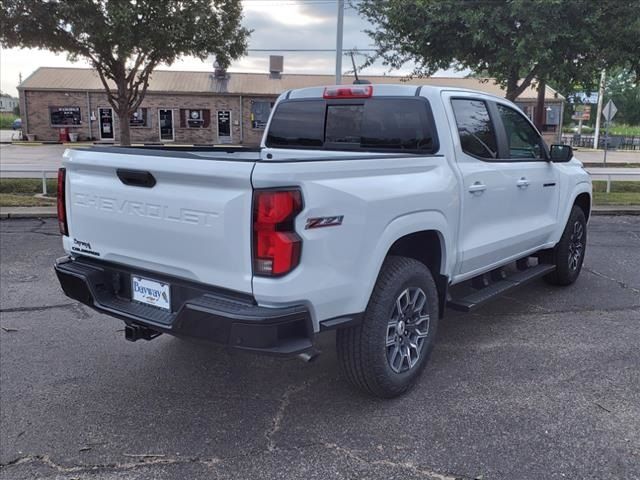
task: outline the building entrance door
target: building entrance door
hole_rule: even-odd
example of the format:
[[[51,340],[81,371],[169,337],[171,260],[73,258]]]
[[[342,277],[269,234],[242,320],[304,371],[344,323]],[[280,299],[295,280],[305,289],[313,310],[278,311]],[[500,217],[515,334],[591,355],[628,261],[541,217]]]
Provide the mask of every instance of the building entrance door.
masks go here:
[[[114,135],[113,108],[98,108],[99,118],[99,126],[100,136],[101,140],[114,140]]]
[[[173,110],[169,109],[159,109],[159,136],[161,141],[174,141],[174,131]]]
[[[232,143],[231,128],[231,112],[227,110],[217,111],[218,137],[218,143],[223,144],[227,144]]]

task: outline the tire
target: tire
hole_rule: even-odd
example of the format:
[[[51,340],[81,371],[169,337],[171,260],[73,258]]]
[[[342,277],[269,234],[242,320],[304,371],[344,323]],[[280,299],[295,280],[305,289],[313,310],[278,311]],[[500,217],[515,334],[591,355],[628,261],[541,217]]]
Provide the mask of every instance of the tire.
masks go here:
[[[428,268],[422,263],[410,258],[390,256],[385,260],[370,299],[361,325],[338,330],[336,334],[336,345],[339,363],[343,374],[353,386],[370,395],[383,398],[391,398],[404,394],[414,385],[426,366],[434,344],[438,321],[438,296],[434,280]],[[413,311],[410,317],[405,314]]]
[[[560,240],[555,248],[540,257],[540,260],[546,263],[550,263],[556,266],[556,270],[548,275],[544,277],[547,282],[554,285],[566,286],[574,283],[577,279],[580,273],[586,252],[587,228],[585,215],[582,209],[578,206],[574,205]]]

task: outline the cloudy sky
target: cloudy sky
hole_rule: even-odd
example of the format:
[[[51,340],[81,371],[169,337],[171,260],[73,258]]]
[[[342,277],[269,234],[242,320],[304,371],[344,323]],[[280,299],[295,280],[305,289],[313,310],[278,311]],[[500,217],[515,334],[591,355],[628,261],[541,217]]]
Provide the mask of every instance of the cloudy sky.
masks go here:
[[[253,31],[249,43],[249,49],[280,49],[293,48],[334,49],[336,39],[336,0],[242,0],[244,7],[244,24]],[[65,66],[88,67],[85,61],[70,63],[64,54],[58,55],[42,50],[4,49],[0,52],[0,89],[12,95],[17,95],[16,88],[20,73],[24,79],[40,66]],[[335,73],[335,55],[330,52],[272,52],[284,56],[284,73]],[[351,8],[347,8],[345,12],[343,45],[345,49],[359,48],[364,49],[371,48],[371,41],[363,31],[370,26]],[[250,52],[232,64],[230,71],[267,72],[269,52]],[[169,67],[164,66],[160,68],[201,71],[211,69],[211,61],[203,62],[197,59],[186,57]],[[381,65],[374,65],[363,72],[370,74],[382,74],[388,70]],[[343,71],[351,70],[350,59],[346,56],[343,60]],[[406,74],[411,70],[407,68],[393,74]],[[442,72],[448,74],[461,75],[451,72]]]

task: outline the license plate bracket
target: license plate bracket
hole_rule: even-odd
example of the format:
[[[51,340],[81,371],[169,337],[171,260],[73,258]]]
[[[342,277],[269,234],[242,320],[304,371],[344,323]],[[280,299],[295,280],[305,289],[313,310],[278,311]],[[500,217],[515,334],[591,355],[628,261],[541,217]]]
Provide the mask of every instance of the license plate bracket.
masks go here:
[[[167,311],[171,311],[171,306],[170,285],[166,283],[132,274],[131,282],[132,301],[155,307]]]

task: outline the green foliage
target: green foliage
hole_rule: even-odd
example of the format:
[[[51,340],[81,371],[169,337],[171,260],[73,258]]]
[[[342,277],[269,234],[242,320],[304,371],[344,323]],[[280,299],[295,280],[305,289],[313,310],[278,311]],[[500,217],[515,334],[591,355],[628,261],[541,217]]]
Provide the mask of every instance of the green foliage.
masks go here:
[[[640,136],[640,125],[616,124],[612,124],[609,129],[610,135],[635,136],[637,137]]]
[[[37,197],[30,195],[21,195],[0,193],[0,207],[22,207],[55,206],[55,199]]]
[[[2,178],[0,181],[0,193],[5,194],[32,194],[42,193],[42,179]],[[47,193],[55,193],[57,189],[57,179],[47,179]]]
[[[601,68],[611,65],[626,65],[635,70],[640,59],[640,27],[637,0],[622,0],[595,2],[587,0],[360,0],[353,6],[376,27],[367,32],[375,42],[377,53],[368,63],[378,58],[391,68],[398,68],[410,61],[416,62],[416,75],[428,75],[452,65],[477,72],[482,71],[495,78],[507,91],[507,98],[514,99],[528,87],[535,78],[544,79],[562,91],[578,81],[587,87],[593,86]]]
[[[640,182],[630,181],[615,181],[611,182],[611,192],[606,194],[606,181],[593,181],[594,204],[599,205],[640,205]]]
[[[14,120],[19,117],[17,117],[12,115],[4,115],[0,116],[0,129],[12,129],[12,125]]]
[[[161,63],[169,65],[185,54],[205,60],[210,54],[215,55],[219,64],[225,68],[232,59],[240,57],[246,50],[249,31],[241,26],[242,10],[240,0],[0,0],[0,21],[3,27],[0,36],[0,44],[9,47],[43,48],[55,52],[67,52],[70,58],[86,57],[99,74],[111,105],[121,119],[121,143],[129,144],[129,115],[137,109],[145,95],[152,70]]]
[[[575,126],[567,126],[562,128],[562,132],[565,133],[577,133],[577,125],[573,125]],[[594,132],[594,128],[587,125],[583,124],[581,132],[583,134],[591,134]]]
[[[635,74],[628,70],[621,69],[617,69],[609,73],[606,85],[605,100],[611,99],[616,104],[618,111],[614,119],[614,124],[621,124],[640,125],[640,83]],[[616,128],[622,127],[622,125],[618,125]],[[640,37],[638,41],[640,44]]]

